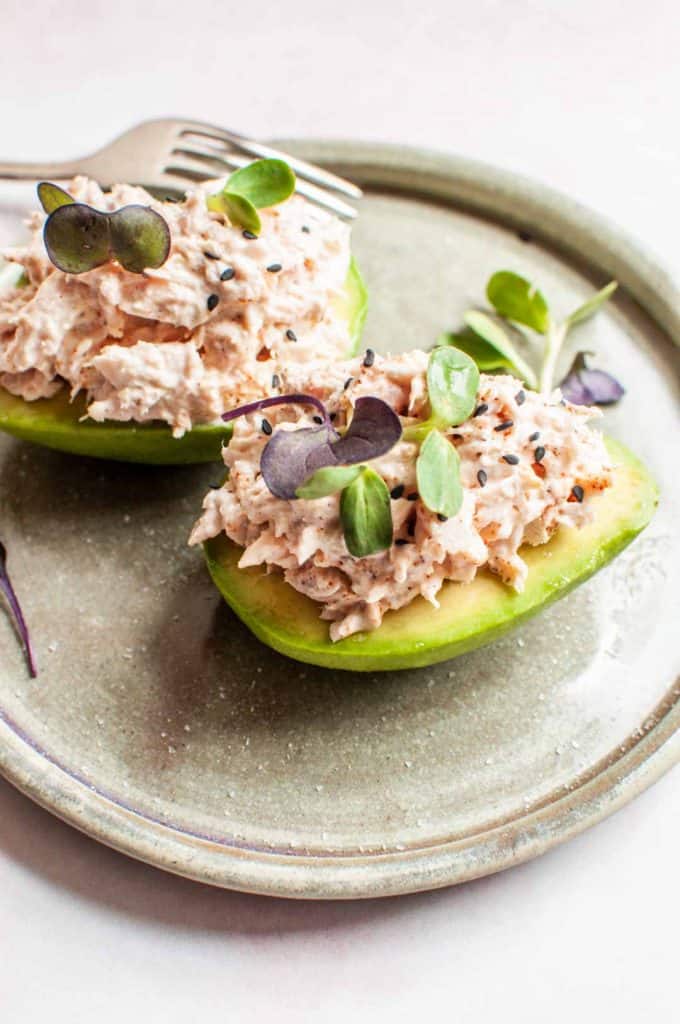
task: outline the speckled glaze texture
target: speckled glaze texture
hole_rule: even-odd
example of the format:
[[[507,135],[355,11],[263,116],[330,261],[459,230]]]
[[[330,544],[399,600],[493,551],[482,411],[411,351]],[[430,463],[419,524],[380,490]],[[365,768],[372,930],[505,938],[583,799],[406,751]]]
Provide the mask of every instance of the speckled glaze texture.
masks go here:
[[[20,789],[61,817],[117,849],[162,867],[222,887],[308,898],[388,895],[451,884],[519,863],[588,827],[633,797],[674,763],[680,753],[678,521],[680,479],[677,470],[679,297],[672,283],[637,246],[588,211],[538,185],[469,161],[401,148],[343,143],[296,143],[301,155],[324,160],[367,188],[353,243],[372,297],[365,342],[382,351],[430,345],[442,329],[457,326],[463,309],[480,301],[488,274],[505,266],[537,279],[556,310],[566,312],[613,275],[623,283],[615,301],[572,340],[599,353],[598,365],[615,371],[629,390],[624,402],[606,415],[605,429],[645,459],[661,485],[661,506],[649,529],[604,572],[543,614],[486,648],[432,668],[378,675],[336,673],[288,661],[259,644],[228,610],[211,584],[200,553],[185,544],[208,483],[220,479],[220,466],[147,468],[73,458],[4,437],[0,441],[0,535],[9,549],[13,576],[34,634],[41,676],[30,681],[10,623],[0,616],[0,768]]]

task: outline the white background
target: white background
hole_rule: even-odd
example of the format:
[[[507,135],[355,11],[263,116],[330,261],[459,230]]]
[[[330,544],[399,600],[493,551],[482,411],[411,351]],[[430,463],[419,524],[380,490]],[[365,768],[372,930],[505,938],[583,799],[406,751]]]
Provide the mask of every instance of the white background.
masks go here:
[[[414,897],[349,904],[297,904],[220,892],[162,874],[98,847],[0,783],[0,1019],[7,1024],[48,1018],[51,1024],[132,1020],[175,1022],[202,1019],[305,1021],[510,1020],[532,1022],[677,1020],[676,998],[680,773],[676,770],[614,818],[536,862],[463,887]],[[274,2],[85,0],[3,0],[0,19],[0,159],[68,158],[106,141],[119,130],[147,116],[181,114],[260,134],[354,137],[416,143],[477,157],[532,175],[593,206],[642,238],[676,273],[680,268],[677,215],[680,186],[680,21],[675,0],[429,0],[366,0]]]

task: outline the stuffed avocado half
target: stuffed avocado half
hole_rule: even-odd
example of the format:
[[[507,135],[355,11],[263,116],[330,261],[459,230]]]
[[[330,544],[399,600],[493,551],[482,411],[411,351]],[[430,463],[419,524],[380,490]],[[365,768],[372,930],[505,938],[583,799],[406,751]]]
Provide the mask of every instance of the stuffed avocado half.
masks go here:
[[[396,356],[365,355],[343,363],[288,372],[285,393],[233,410],[234,434],[222,457],[229,473],[222,486],[209,491],[189,542],[203,545],[210,574],[227,602],[258,638],[282,654],[322,666],[360,671],[416,667],[444,660],[487,642],[561,596],[607,563],[648,524],[658,499],[655,483],[640,462],[624,447],[591,428],[589,421],[601,415],[598,409],[565,402],[558,391],[532,393],[513,376],[482,374],[464,351],[440,345],[429,354],[416,350]]]
[[[195,426],[179,438],[174,437],[169,426],[161,422],[141,423],[112,421],[97,422],[87,418],[85,397],[81,395],[71,402],[66,387],[50,398],[27,401],[0,388],[0,430],[24,440],[69,453],[100,458],[146,464],[185,464],[220,461],[222,445],[228,441],[232,431],[231,424],[221,423]],[[352,257],[345,284],[344,295],[334,301],[336,316],[347,323],[350,337],[350,355],[355,354],[359,347],[368,304],[367,290],[356,262]]]
[[[8,263],[0,276],[0,429],[30,441],[79,454],[146,463],[212,462],[232,430],[221,422],[222,413],[238,404],[276,391],[288,365],[347,359],[357,350],[366,310],[366,290],[350,249],[350,225],[295,193],[296,177],[284,161],[265,158],[239,169],[226,181],[197,184],[179,201],[157,199],[140,187],[118,184],[105,194],[95,181],[77,176],[66,190],[45,181],[37,187],[43,211],[31,214],[29,241],[2,253]]]
[[[470,584],[446,582],[437,596],[441,606],[436,610],[421,596],[402,609],[387,612],[378,630],[358,633],[334,643],[329,638],[328,625],[320,619],[318,604],[289,586],[280,574],[267,574],[260,568],[238,569],[242,549],[222,535],[204,544],[205,558],[213,580],[228,604],[258,639],[280,653],[302,662],[340,670],[371,672],[421,667],[440,662],[487,644],[562,597],[606,565],[648,525],[659,499],[656,484],[642,463],[626,447],[608,438],[606,444],[617,469],[617,480],[599,499],[594,521],[579,530],[563,528],[546,544],[522,551],[529,570],[524,592],[515,593],[489,572],[479,573]]]

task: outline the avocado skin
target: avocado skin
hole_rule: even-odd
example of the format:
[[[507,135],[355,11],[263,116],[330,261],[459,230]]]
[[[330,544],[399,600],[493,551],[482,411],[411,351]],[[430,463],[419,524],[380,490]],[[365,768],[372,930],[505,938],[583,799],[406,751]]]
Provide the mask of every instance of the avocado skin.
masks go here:
[[[71,403],[65,388],[52,398],[28,402],[0,388],[0,430],[19,438],[68,453],[112,460],[145,464],[191,464],[221,461],[221,448],[231,438],[232,424],[199,425],[178,439],[173,438],[170,428],[162,422],[143,424],[128,422],[80,420],[86,415],[85,397],[80,395]],[[355,354],[359,346],[368,304],[366,287],[353,257],[346,281],[346,297],[340,301],[349,321],[352,347],[347,357]]]
[[[525,591],[518,595],[489,572],[480,572],[471,584],[446,583],[442,589],[438,611],[420,597],[404,608],[388,612],[378,631],[356,634],[334,644],[328,638],[328,624],[319,618],[320,605],[291,588],[278,573],[266,575],[261,568],[237,569],[241,550],[223,535],[203,545],[209,573],[228,604],[259,639],[277,651],[299,661],[330,668],[358,672],[372,672],[423,667],[452,658],[494,640],[566,594],[612,560],[649,523],[658,502],[658,487],[642,463],[620,443],[605,439],[616,469],[616,483],[598,498],[594,521],[581,530],[561,528],[548,544],[521,551],[530,568]]]

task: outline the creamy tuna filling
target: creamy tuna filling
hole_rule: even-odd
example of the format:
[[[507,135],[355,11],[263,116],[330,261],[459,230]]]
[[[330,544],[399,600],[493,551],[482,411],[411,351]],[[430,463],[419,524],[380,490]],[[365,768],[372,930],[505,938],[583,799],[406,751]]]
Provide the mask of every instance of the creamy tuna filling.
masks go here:
[[[194,545],[223,532],[244,550],[239,564],[242,568],[259,565],[281,573],[293,587],[322,604],[321,617],[331,621],[330,634],[334,642],[357,631],[377,628],[387,610],[403,607],[420,595],[437,607],[437,593],[446,580],[468,583],[485,566],[519,592],[524,586],[528,569],[519,552],[521,545],[545,543],[559,526],[579,527],[592,518],[591,497],[611,484],[611,468],[602,438],[586,425],[600,411],[561,403],[559,394],[547,398],[522,389],[521,382],[509,376],[481,376],[477,415],[447,432],[460,457],[464,499],[459,514],[443,522],[426,508],[417,496],[416,473],[417,444],[401,441],[386,455],[370,463],[391,489],[394,543],[389,550],[366,558],[355,558],[347,551],[340,522],[338,494],[315,500],[282,501],[271,495],[259,471],[260,454],[269,437],[262,432],[262,414],[253,414],[235,422],[233,439],[223,455],[230,476],[222,488],[209,492],[190,540]],[[358,359],[334,365],[289,368],[281,384],[286,390],[317,394],[336,415],[336,427],[346,423],[358,396],[372,394],[390,403],[401,416],[424,417],[427,411],[426,382],[427,353],[416,351],[399,356],[379,358],[368,368]],[[274,430],[313,424],[310,412],[287,406],[266,410]]]
[[[350,345],[348,324],[334,305],[343,292],[350,259],[348,226],[296,196],[275,208],[261,211],[262,233],[254,240],[206,209],[205,195],[218,187],[215,181],[194,190],[182,204],[157,202],[142,189],[120,184],[105,196],[94,182],[78,177],[70,186],[71,195],[100,209],[113,209],[135,202],[157,209],[168,222],[172,238],[170,257],[161,268],[134,275],[112,262],[76,277],[56,270],[47,258],[42,239],[43,214],[33,214],[30,220],[31,238],[26,246],[4,251],[4,257],[25,267],[29,283],[0,297],[0,386],[27,400],[49,397],[66,385],[73,396],[85,391],[88,415],[94,420],[164,420],[178,437],[197,423],[215,422],[224,410],[263,392],[282,365],[345,357]]]

